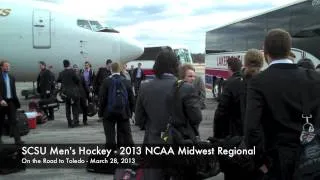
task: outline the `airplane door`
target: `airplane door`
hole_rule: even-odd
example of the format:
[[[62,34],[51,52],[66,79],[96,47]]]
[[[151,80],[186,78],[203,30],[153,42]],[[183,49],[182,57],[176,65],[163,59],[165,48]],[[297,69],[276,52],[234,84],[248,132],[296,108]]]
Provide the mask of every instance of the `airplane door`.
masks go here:
[[[34,10],[33,13],[33,48],[45,48],[43,49],[51,48],[51,12],[46,10]]]
[[[87,42],[88,41],[82,40],[80,40],[80,51],[81,57],[85,59],[88,58]]]

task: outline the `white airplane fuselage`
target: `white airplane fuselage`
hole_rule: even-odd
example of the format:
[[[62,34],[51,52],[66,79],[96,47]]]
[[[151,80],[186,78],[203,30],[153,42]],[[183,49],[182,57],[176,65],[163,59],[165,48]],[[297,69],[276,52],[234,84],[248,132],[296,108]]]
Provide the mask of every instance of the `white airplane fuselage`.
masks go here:
[[[83,28],[77,25],[77,21],[79,18],[49,9],[49,5],[45,6],[39,6],[38,3],[13,3],[9,2],[1,2],[0,7],[0,22],[1,26],[0,35],[0,59],[8,60],[11,65],[11,73],[16,77],[17,81],[35,81],[39,72],[39,61],[44,61],[47,65],[53,67],[52,71],[56,74],[63,70],[62,60],[66,59],[70,60],[71,64],[77,64],[81,69],[85,61],[89,61],[93,66],[94,69],[105,65],[106,58],[123,63],[133,60],[143,53],[143,47],[134,40],[122,37],[121,33],[105,32],[97,32]]]

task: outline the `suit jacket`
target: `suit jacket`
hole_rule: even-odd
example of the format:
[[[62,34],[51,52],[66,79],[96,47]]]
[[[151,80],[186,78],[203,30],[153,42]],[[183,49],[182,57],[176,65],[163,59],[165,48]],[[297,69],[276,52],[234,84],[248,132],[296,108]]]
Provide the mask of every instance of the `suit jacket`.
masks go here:
[[[57,82],[60,82],[62,85],[62,92],[63,92],[69,97],[75,98],[79,98],[80,96],[80,91],[79,87],[80,81],[79,77],[73,69],[66,69],[59,73],[59,78],[58,76]]]
[[[157,78],[153,80],[149,80],[146,82],[141,84],[140,92],[137,101],[135,113],[136,124],[140,126],[144,126],[146,128],[144,140],[144,144],[156,144],[162,142],[161,137],[161,132],[165,131],[170,116],[169,111],[167,104],[167,101],[173,91],[174,85],[177,79],[173,76],[163,75],[161,79]],[[180,88],[180,99],[185,106],[185,111],[190,119],[192,124],[198,124],[202,119],[200,107],[196,108],[198,99],[196,96],[190,94],[195,91],[191,84],[185,84]],[[189,95],[193,98],[188,97]]]
[[[13,101],[17,109],[20,108],[20,103],[16,93],[15,79],[13,75],[8,74],[10,82],[11,92]],[[3,76],[2,72],[0,72],[0,101],[4,100],[6,99],[5,95],[6,97],[6,92],[7,92],[6,88],[6,84],[4,79]]]
[[[78,76],[80,80],[79,87],[81,97],[86,98],[88,98],[87,94],[85,81],[84,76],[83,76],[79,73],[77,73]]]
[[[240,72],[236,72],[226,81],[224,83],[223,89],[219,103],[215,112],[214,119],[213,127],[214,131],[214,137],[219,138],[223,138],[229,135],[233,135],[234,136],[239,135],[243,135],[243,121],[241,113],[240,102],[240,96],[244,89],[244,86],[242,82],[242,76]]]
[[[121,74],[125,79],[130,81],[131,83],[131,74],[130,76],[129,72],[125,71],[121,71],[123,72],[120,72],[120,76]]]
[[[206,105],[205,106],[206,92],[205,85],[203,79],[199,76],[197,76],[193,83],[195,90],[196,94],[200,97],[200,101],[201,109],[205,109]]]
[[[168,95],[167,102],[167,108],[169,113],[174,121],[170,122],[175,128],[181,132],[186,139],[190,139],[197,142],[197,136],[199,136],[198,126],[202,120],[201,105],[200,98],[197,93],[199,93],[195,89],[192,84],[184,82],[181,86],[177,92],[177,84],[175,84],[172,92]]]
[[[130,75],[131,81],[133,81],[133,77],[134,69],[129,69],[128,71]]]
[[[109,70],[105,67],[103,67],[99,68],[99,69],[96,76],[95,77],[93,85],[96,93],[98,93],[100,89],[101,84],[103,83],[105,79],[111,75],[111,71]]]
[[[54,79],[53,73],[51,72],[47,69],[41,71],[38,76],[37,81],[37,89],[41,96],[45,96],[46,95],[46,91],[50,91],[51,95],[52,94],[54,89],[54,84],[53,86],[55,80]]]
[[[133,71],[133,81],[137,80],[136,79],[138,68],[135,68]],[[141,79],[144,80],[145,79],[145,75],[143,70],[141,68]]]
[[[300,69],[294,64],[273,64],[264,71],[251,79],[248,85],[246,114],[245,121],[245,128],[246,140],[249,148],[256,146],[257,151],[264,150],[267,157],[272,164],[268,171],[272,174],[276,174],[279,179],[292,179],[292,175],[294,170],[294,165],[297,158],[300,143],[299,138],[301,132],[302,126],[305,122],[301,117],[302,113],[301,92],[300,87],[308,96],[309,103],[314,100],[319,100],[320,96],[320,76],[316,71],[311,71],[308,76],[305,70]],[[318,129],[320,122],[320,105],[311,111],[312,117],[311,121]],[[264,137],[263,139],[261,131],[263,132]],[[308,86],[304,85],[308,81]]]
[[[99,91],[99,96],[100,106],[99,110],[102,115],[103,113],[103,117],[105,118],[107,118],[111,115],[108,112],[107,106],[108,104],[108,95],[109,89],[111,85],[112,81],[111,76],[110,78],[106,78],[103,82]],[[133,91],[130,81],[125,79],[123,76],[119,75],[118,74],[112,76],[120,76],[122,82],[126,87],[128,94],[128,99],[129,105],[126,110],[126,113],[122,115],[124,119],[128,119],[131,118],[132,114],[133,109],[134,111],[135,101]]]
[[[90,69],[89,73],[89,77],[90,81],[89,79],[90,82],[89,87],[92,86],[94,86],[95,75],[95,71],[94,73],[93,69]],[[83,80],[85,80],[84,77],[84,71],[86,70],[82,69],[81,69],[80,73],[81,73],[82,78],[83,76]],[[85,89],[87,93],[89,93],[89,89],[85,87]]]

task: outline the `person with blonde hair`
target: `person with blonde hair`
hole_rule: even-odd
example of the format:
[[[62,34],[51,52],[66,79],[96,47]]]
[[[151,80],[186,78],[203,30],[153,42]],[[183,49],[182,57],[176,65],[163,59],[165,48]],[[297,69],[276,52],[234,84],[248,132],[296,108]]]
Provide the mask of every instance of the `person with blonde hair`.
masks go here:
[[[243,91],[241,99],[241,113],[242,119],[243,121],[245,117],[246,99],[246,92],[248,81],[253,77],[259,73],[260,73],[261,69],[263,66],[265,57],[263,53],[257,49],[249,49],[245,55],[244,59],[243,84],[242,88],[243,87],[242,91]]]
[[[263,67],[264,59],[264,55],[259,50],[255,49],[249,49],[245,55],[244,62],[244,76],[245,78],[249,78],[255,75],[260,72],[261,68]]]
[[[111,75],[102,82],[101,88],[99,91],[99,109],[100,113],[103,117],[103,124],[106,141],[106,146],[112,148],[118,147],[126,145],[133,145],[133,141],[129,119],[131,118],[134,110],[134,101],[135,103],[133,92],[130,81],[126,80],[123,76],[120,75],[121,69],[121,65],[117,62],[111,63]],[[117,125],[117,132],[115,129],[115,125]]]
[[[179,69],[179,79],[183,80],[186,82],[193,84],[193,85],[195,89],[196,95],[200,97],[200,103],[201,109],[205,109],[206,107],[205,103],[206,95],[205,87],[203,79],[202,80],[201,76],[197,76],[195,70],[194,66],[193,66],[190,64],[183,64]]]
[[[191,64],[183,64],[183,65],[179,67],[179,79],[184,80],[184,81],[189,83],[193,83],[193,82],[195,79],[196,78],[195,69]]]
[[[127,65],[126,64],[122,64],[121,66],[121,70],[120,74],[124,77],[127,78],[125,79],[131,82],[131,77],[129,73],[126,68],[127,68]]]

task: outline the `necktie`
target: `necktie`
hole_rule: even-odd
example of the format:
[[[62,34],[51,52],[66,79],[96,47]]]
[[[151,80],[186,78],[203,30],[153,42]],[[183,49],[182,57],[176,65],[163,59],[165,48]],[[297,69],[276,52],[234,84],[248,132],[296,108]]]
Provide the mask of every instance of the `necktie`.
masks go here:
[[[7,73],[4,73],[4,78],[6,85],[6,97],[7,99],[11,99],[12,98],[11,93],[10,82],[9,77]]]

